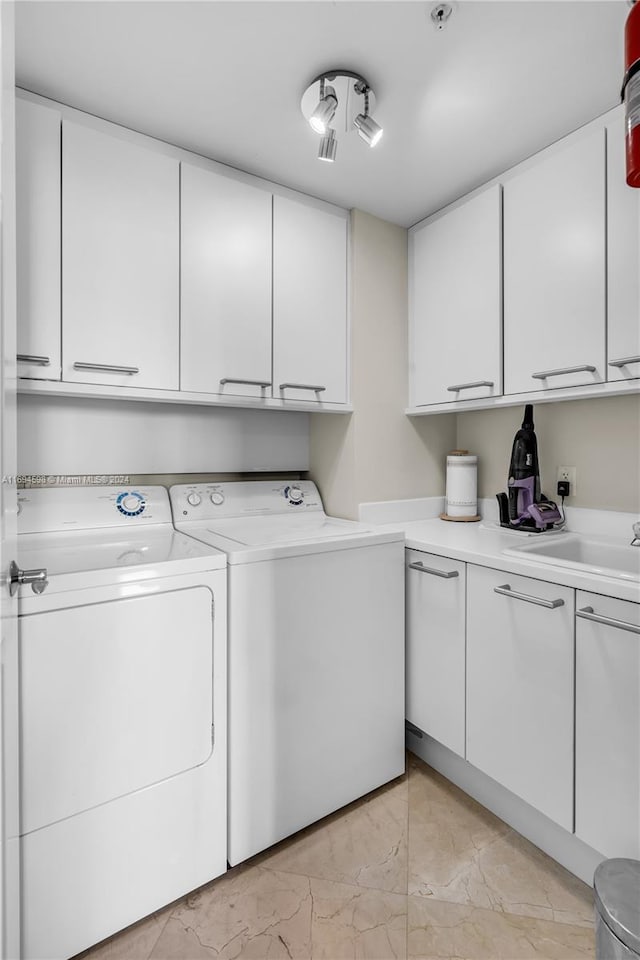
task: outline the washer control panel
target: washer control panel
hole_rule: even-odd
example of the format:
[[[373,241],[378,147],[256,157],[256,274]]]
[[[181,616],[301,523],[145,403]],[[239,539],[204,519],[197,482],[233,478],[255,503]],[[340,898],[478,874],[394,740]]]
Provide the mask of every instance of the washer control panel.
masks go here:
[[[287,481],[236,481],[225,483],[204,483],[176,485],[170,488],[170,498],[175,522],[188,519],[197,520],[251,516],[282,515],[290,512],[303,513],[314,511],[323,512],[323,505],[318,490],[313,482],[305,480]]]

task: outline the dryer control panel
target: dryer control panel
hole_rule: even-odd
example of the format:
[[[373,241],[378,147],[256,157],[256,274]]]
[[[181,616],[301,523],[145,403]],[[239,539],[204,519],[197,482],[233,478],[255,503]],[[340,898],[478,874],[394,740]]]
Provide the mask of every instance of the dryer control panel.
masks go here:
[[[170,488],[171,504],[175,523],[181,520],[205,520],[215,518],[222,518],[279,515],[294,513],[324,512],[320,495],[314,482],[306,480],[285,481],[234,481],[226,483],[202,483],[175,485]]]

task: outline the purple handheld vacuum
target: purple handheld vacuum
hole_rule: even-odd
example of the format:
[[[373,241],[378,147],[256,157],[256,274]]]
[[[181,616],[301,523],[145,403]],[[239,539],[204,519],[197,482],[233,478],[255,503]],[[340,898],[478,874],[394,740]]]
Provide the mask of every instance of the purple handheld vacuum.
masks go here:
[[[537,442],[533,420],[533,406],[529,403],[525,408],[524,418],[521,426],[514,438],[509,469],[508,494],[503,492],[496,494],[499,507],[500,524],[504,527],[540,532],[551,529],[554,525],[563,520],[556,504],[545,497],[541,492]]]

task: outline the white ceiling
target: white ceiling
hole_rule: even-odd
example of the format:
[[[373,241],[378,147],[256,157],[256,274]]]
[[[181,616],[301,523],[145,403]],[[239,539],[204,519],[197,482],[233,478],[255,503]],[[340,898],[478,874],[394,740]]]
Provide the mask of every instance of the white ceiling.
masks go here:
[[[622,36],[629,7],[624,0],[527,2],[457,1],[447,29],[437,33],[428,16],[434,4],[410,0],[290,2],[154,2],[59,2],[16,3],[16,53],[18,85],[253,173],[348,207],[357,207],[399,224],[411,224],[617,104],[623,71]],[[308,82],[324,69],[341,66],[365,75],[378,98],[374,116],[386,129],[380,145],[371,150],[354,134],[342,135],[334,165],[316,161],[318,139],[303,118],[298,104]]]

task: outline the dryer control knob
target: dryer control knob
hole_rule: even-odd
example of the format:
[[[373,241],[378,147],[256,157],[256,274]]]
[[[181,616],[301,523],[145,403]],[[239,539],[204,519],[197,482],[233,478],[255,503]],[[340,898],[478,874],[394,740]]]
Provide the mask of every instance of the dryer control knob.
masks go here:
[[[137,496],[133,495],[129,495],[124,497],[121,502],[121,507],[125,510],[130,512],[134,512],[138,510],[141,505],[141,501]]]
[[[225,499],[223,494],[219,492],[215,492],[210,495],[211,502],[215,505],[219,505],[223,504]]]
[[[302,502],[303,498],[303,494],[302,490],[298,487],[291,487],[289,490],[289,498],[290,502],[298,504]]]
[[[201,502],[201,496],[196,492],[190,492],[187,497],[187,502],[192,506],[198,506]]]

